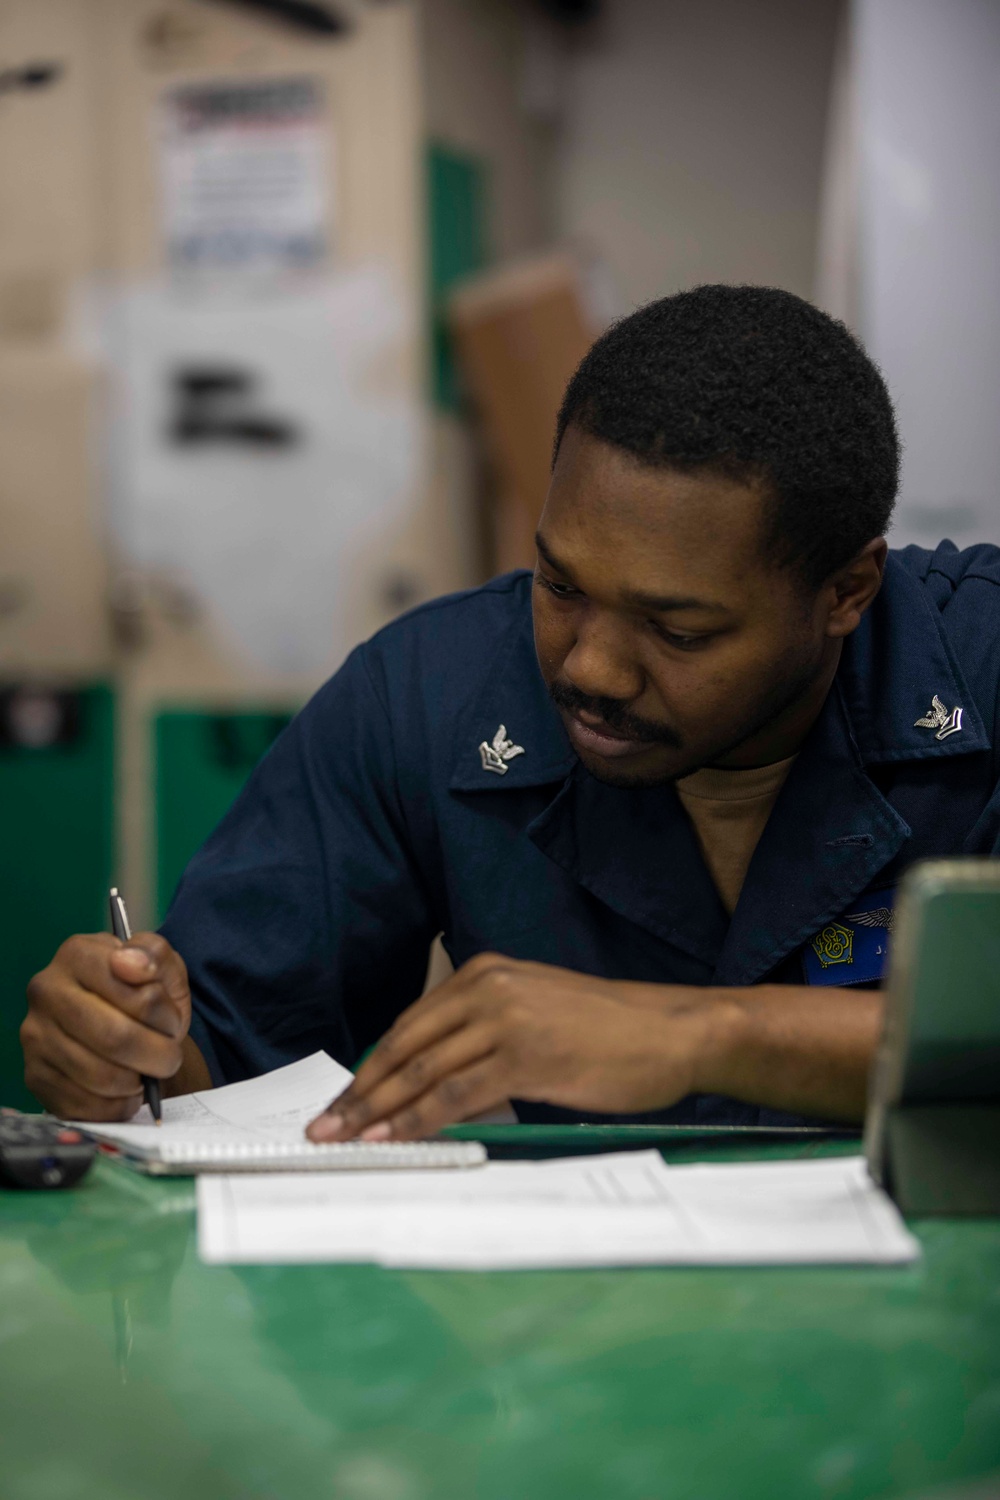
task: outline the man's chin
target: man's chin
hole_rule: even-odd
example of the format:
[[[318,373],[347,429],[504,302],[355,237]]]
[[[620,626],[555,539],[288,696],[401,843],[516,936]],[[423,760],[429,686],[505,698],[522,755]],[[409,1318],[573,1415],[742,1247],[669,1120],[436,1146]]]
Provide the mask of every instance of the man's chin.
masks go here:
[[[698,768],[680,761],[676,751],[667,757],[661,747],[652,747],[647,751],[624,760],[607,758],[575,750],[577,756],[587,772],[600,782],[619,789],[640,789],[668,785]]]

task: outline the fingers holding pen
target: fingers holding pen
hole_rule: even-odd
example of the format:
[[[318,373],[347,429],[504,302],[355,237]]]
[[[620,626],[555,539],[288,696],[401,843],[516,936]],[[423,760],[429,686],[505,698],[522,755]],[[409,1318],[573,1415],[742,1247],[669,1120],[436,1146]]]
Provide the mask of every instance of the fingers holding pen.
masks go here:
[[[25,1054],[49,1055],[54,1048],[65,1054],[68,1042],[75,1042],[87,1053],[114,1065],[157,1077],[171,1077],[179,1068],[181,1057],[177,1009],[165,997],[158,982],[136,987],[121,984],[109,977],[106,967],[106,949],[99,949],[93,974],[86,953],[80,958],[75,973],[44,971],[32,980],[28,988],[29,1009],[20,1033]]]
[[[86,1094],[109,1100],[141,1100],[142,1087],[141,1076],[138,1070],[97,1054],[60,1028],[56,1027],[50,1032],[47,1059],[52,1067],[77,1084]]]
[[[26,1061],[25,1076],[26,1084],[36,1096],[62,1118],[84,1121],[128,1121],[142,1104],[142,1090],[125,1095],[109,1095],[93,1091],[77,1078],[61,1070],[50,1057],[31,1057]]]
[[[68,987],[60,994],[58,1014],[52,1017],[51,1035],[54,1041],[58,1033],[75,1041],[87,1050],[116,1064],[156,1078],[172,1077],[181,1063],[181,1036],[166,1034],[162,1028],[146,1021],[145,1016],[158,1011],[163,1002],[155,992],[145,1003],[141,998],[135,1007],[139,1014],[130,1014],[120,1007],[80,988]]]
[[[174,999],[181,999],[188,991],[188,979],[186,967],[180,955],[161,934],[154,932],[138,932],[124,942],[105,934],[99,935],[116,948],[113,966],[126,965],[121,976],[131,982],[140,982],[154,973]]]
[[[172,1036],[182,1035],[187,1029],[190,1013],[190,992],[186,967],[180,956],[158,933],[139,933],[109,954],[109,968],[113,979],[132,991],[135,1008],[130,1007],[127,992],[124,998],[117,996],[115,1002],[150,1026]]]
[[[175,962],[160,958],[147,944],[147,939],[163,943],[155,934],[146,934],[125,944],[108,934],[88,934],[68,939],[61,947],[52,968],[59,966],[70,983],[58,987],[39,985],[35,986],[44,1005],[46,998],[63,1001],[72,990],[99,998],[123,1014],[168,1037],[177,1038],[187,1030],[189,1002],[186,975],[182,962],[174,955]]]
[[[182,1043],[190,1021],[190,997],[184,963],[163,938],[146,932],[125,941],[105,933],[75,935],[63,942],[50,963],[31,979],[27,987],[28,1010],[20,1031],[29,1086],[54,1113],[82,1118],[127,1118],[136,1106],[141,1077],[166,1080],[177,1073],[183,1062]]]

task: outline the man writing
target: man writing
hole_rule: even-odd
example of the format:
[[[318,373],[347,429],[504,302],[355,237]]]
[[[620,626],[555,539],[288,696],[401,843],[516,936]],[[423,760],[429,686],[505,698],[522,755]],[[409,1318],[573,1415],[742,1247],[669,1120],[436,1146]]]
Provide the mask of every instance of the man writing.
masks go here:
[[[888,551],[884,538],[897,486],[898,448],[891,404],[880,375],[845,328],[790,294],[762,288],[703,287],[648,306],[608,331],[589,353],[566,392],[535,569],[417,609],[358,649],[277,742],[184,877],[163,929],[123,946],[104,934],[71,938],[31,985],[23,1038],[28,1086],[55,1112],[79,1118],[125,1119],[141,1100],[140,1073],[163,1078],[168,1095],[251,1076],[323,1047],[348,1066],[378,1040],[351,1089],[309,1128],[312,1139],[409,1139],[512,1098],[521,1120],[609,1118],[725,1123],[860,1118],[876,1036],[895,885],[918,857],[995,853],[1000,833],[994,729],[1000,692],[1000,552],[992,548]],[[441,931],[457,972],[418,1002],[430,940]]]

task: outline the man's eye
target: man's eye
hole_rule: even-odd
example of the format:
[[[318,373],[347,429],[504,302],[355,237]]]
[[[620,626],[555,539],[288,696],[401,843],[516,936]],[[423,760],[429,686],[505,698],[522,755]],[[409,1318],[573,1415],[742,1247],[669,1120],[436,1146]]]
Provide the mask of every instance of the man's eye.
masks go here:
[[[696,650],[705,645],[713,638],[709,635],[688,635],[667,630],[654,621],[651,623],[656,634],[670,645],[680,650],[689,651]]]
[[[557,598],[566,599],[575,596],[578,591],[571,585],[555,581],[538,574],[537,582]]]

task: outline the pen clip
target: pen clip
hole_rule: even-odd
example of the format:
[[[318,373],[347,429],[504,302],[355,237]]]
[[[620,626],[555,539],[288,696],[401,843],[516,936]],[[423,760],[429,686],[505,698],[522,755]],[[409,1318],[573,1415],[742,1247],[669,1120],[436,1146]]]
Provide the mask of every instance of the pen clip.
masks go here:
[[[123,899],[117,887],[111,887],[110,898],[112,917],[112,925],[115,935],[126,941],[130,940],[132,935],[128,916]]]

